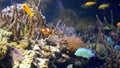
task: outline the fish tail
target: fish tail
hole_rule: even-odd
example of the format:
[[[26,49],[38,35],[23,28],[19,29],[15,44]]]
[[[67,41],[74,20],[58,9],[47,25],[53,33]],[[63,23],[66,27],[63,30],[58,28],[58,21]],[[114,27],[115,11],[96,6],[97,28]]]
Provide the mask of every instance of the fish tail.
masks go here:
[[[31,19],[32,17],[35,13],[32,12],[29,14],[30,16]]]

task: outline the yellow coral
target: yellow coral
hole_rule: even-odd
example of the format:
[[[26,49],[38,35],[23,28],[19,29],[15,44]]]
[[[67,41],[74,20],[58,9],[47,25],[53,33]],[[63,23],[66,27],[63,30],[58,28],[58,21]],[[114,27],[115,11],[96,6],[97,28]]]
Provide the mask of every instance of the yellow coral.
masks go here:
[[[7,51],[7,47],[5,43],[4,45],[0,43],[0,59],[3,59],[6,55]]]
[[[3,59],[6,55],[7,51],[8,47],[7,49],[8,40],[9,38],[8,37],[13,33],[9,32],[5,31],[7,30],[0,29],[0,59]]]
[[[16,42],[12,42],[11,41],[10,46],[12,46],[19,49],[24,49],[28,47],[28,40],[21,40],[20,39],[19,44]]]
[[[19,43],[20,43],[19,46],[22,46],[20,47],[24,49],[27,48],[29,43],[28,44],[28,40],[20,40]]]

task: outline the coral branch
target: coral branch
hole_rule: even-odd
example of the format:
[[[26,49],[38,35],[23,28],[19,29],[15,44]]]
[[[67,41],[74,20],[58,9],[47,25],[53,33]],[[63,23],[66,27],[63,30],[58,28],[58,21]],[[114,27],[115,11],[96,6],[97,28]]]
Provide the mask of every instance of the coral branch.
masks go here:
[[[40,9],[40,4],[41,0],[38,0],[38,4],[37,5],[39,11]]]
[[[55,28],[53,32],[54,33],[58,28],[58,27],[60,24],[62,20],[63,19],[59,19]]]
[[[111,9],[110,11],[111,17],[111,25],[113,25],[114,21],[113,17],[113,13]]]
[[[13,14],[16,14],[14,16],[14,20],[12,24],[11,24],[7,30],[10,31],[11,31],[14,26],[16,25],[17,21],[18,15],[16,11],[16,6],[14,4],[14,10],[13,8],[14,12]]]
[[[4,27],[7,23],[5,20],[0,24],[0,28]]]

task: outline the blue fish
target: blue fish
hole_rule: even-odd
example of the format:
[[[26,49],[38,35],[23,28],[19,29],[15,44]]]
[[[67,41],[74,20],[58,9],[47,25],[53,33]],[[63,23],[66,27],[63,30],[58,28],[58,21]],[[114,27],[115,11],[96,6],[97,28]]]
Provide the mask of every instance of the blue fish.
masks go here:
[[[81,48],[81,47],[77,49],[74,55],[83,57],[89,59],[91,59],[89,58],[94,56],[94,55],[93,51],[89,49],[85,48]]]

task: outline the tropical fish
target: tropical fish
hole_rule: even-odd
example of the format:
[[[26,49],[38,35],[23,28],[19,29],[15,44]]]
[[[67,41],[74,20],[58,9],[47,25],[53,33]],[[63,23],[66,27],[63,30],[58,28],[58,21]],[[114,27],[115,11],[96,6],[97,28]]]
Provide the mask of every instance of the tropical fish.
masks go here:
[[[120,27],[120,22],[119,23],[118,21],[117,26]]]
[[[90,1],[86,2],[86,3],[81,6],[83,7],[89,7],[95,5],[97,3],[94,1]]]
[[[90,59],[90,57],[94,56],[94,52],[93,54],[92,50],[84,48],[81,48],[81,47],[77,49],[74,55],[83,57],[89,59]]]
[[[109,7],[109,4],[102,4],[98,6],[99,11],[100,10],[103,10]]]
[[[51,35],[52,33],[52,28],[40,28],[40,32],[44,35]]]
[[[32,12],[27,4],[22,4],[22,7],[28,15],[30,15],[31,18],[35,13]]]

